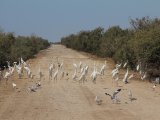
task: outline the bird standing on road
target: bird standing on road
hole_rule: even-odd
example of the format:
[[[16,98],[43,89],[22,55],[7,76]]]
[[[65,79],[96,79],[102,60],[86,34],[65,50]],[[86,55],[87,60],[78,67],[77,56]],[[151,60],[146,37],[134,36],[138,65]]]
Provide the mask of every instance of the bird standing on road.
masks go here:
[[[57,69],[54,74],[53,79],[54,79],[54,83],[58,82],[57,81],[58,74],[59,70],[58,66]]]
[[[14,83],[12,83],[13,90],[14,89],[16,88],[16,84]]]
[[[106,62],[105,60],[105,64],[101,67],[100,74],[104,75],[104,73],[106,66]]]
[[[156,85],[155,83],[153,87],[152,86],[153,91],[155,91]]]
[[[127,67],[127,72],[126,72],[124,77],[123,80],[123,81],[125,84],[128,83],[128,69]]]
[[[132,102],[132,94],[131,90],[129,90],[128,95],[130,101]]]
[[[95,103],[96,101],[97,105],[101,105],[102,101],[99,96],[96,96],[95,99]]]

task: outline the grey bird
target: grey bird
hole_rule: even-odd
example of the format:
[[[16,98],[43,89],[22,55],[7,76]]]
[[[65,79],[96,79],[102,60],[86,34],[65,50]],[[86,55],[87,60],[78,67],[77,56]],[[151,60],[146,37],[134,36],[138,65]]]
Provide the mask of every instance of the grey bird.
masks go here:
[[[117,94],[122,90],[120,89],[116,89],[118,90],[114,91],[113,95],[106,93],[104,93],[112,98],[110,99],[114,102],[112,103],[116,102],[117,103],[121,101],[117,98]]]

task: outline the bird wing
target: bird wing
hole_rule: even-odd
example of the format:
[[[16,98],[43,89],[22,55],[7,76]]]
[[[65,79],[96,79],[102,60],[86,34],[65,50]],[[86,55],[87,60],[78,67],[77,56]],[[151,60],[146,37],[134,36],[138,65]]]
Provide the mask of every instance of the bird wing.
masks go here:
[[[119,92],[119,91],[115,91],[113,94],[113,99]]]
[[[112,98],[114,99],[119,92],[120,92],[119,89],[117,90],[113,93]]]
[[[113,96],[108,93],[104,93],[107,95],[111,97],[112,99],[112,97]]]

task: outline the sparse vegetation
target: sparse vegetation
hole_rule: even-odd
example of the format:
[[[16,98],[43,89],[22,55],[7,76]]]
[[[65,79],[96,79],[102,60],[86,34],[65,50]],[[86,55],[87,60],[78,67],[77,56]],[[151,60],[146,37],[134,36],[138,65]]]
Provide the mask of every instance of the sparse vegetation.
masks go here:
[[[104,31],[104,29],[100,27],[93,30],[87,31],[82,31],[77,34],[73,34],[68,36],[61,39],[61,44],[65,45],[67,47],[82,51],[88,52],[102,57],[111,57],[117,63],[124,62],[128,61],[129,63],[130,68],[135,69],[136,65],[140,62],[142,63],[142,70],[143,70],[147,71],[150,76],[159,76],[160,74],[160,19],[156,18],[152,19],[148,17],[144,17],[140,19],[132,19],[130,20],[131,28],[127,29],[123,29],[118,26],[114,26],[109,28],[108,30]]]
[[[21,36],[16,37],[13,33],[5,33],[1,31],[0,34],[0,67],[6,66],[6,61],[10,61],[12,64],[15,61],[19,61],[19,58],[22,57],[23,57],[24,60],[26,60],[33,57],[33,56],[41,50],[46,48],[50,45],[48,41],[40,37],[35,36],[37,35],[32,35],[27,37]]]

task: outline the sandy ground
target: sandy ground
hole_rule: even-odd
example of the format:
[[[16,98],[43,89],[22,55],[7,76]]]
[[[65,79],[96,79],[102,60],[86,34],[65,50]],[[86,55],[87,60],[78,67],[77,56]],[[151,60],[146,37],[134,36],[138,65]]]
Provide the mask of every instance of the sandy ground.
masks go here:
[[[7,86],[4,80],[0,82],[0,120],[160,120],[160,88],[158,85],[155,91],[152,91],[153,84],[132,79],[129,84],[123,84],[120,79],[119,87],[123,89],[118,95],[121,101],[120,104],[113,104],[109,96],[104,95],[105,92],[111,93],[118,88],[113,84],[112,85],[111,70],[113,69],[113,65],[110,60],[107,60],[107,68],[104,76],[98,76],[96,84],[92,83],[90,75],[93,70],[94,61],[99,69],[104,64],[104,60],[92,57],[92,56],[72,50],[60,45],[54,45],[49,48],[40,52],[35,59],[31,59],[27,62],[31,67],[31,69],[35,77],[33,80],[29,80],[25,74],[22,79],[17,79],[17,75],[15,73],[10,79]],[[59,74],[57,83],[55,83],[48,78],[48,66],[53,60],[56,64],[56,57],[59,57],[59,61],[64,61],[63,70],[69,73],[69,76],[65,76],[63,79],[59,80],[61,74]],[[89,73],[87,76],[87,82],[84,84],[80,84],[72,80],[72,76],[74,72],[73,66],[73,62],[78,64],[81,60],[83,64],[89,65]],[[44,76],[41,82],[42,86],[35,92],[27,92],[27,87],[36,83],[39,79],[37,75],[39,66],[40,66]],[[128,98],[128,90],[132,90],[133,95],[137,100],[131,102]],[[103,101],[101,105],[97,105],[94,100],[96,95],[100,96]],[[11,84],[13,80],[17,85],[17,89],[13,90]],[[122,70],[120,73],[122,77],[124,72]]]

